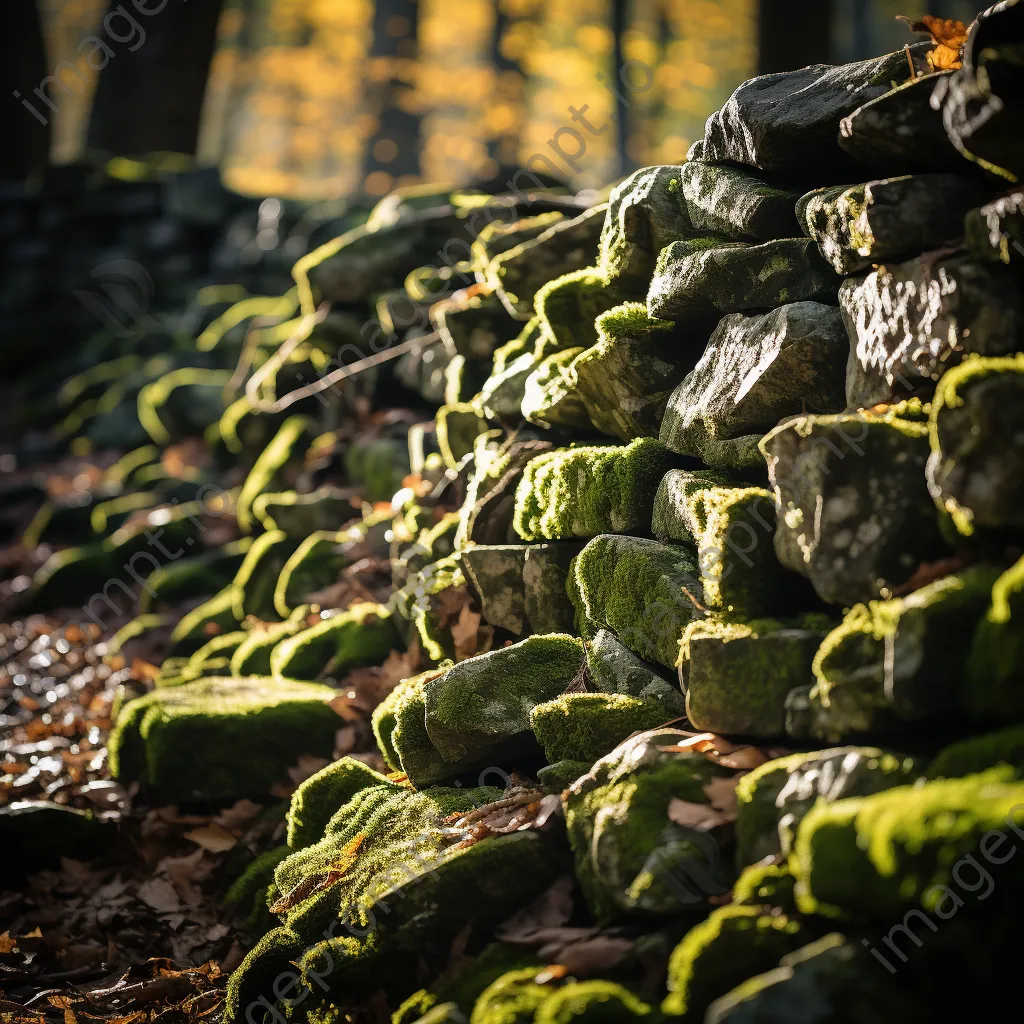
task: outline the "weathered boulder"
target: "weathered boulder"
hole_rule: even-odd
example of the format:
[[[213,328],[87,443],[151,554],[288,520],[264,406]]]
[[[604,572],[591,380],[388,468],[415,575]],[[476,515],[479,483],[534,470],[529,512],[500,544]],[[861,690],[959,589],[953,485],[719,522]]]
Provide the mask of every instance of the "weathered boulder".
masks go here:
[[[518,320],[528,319],[533,315],[535,294],[548,282],[555,278],[593,265],[597,257],[598,244],[607,207],[601,203],[570,220],[564,219],[551,225],[535,238],[525,241],[495,257],[486,270],[486,277],[510,315]]]
[[[1011,269],[977,262],[964,254],[935,258],[926,256],[900,264],[879,267],[864,277],[850,278],[840,288],[840,302],[851,343],[847,380],[847,404],[852,408],[865,408],[890,399],[896,389],[914,390],[937,380],[944,371],[966,353],[1001,355],[1018,350],[1024,337],[1024,300]]]
[[[707,338],[707,330],[700,324],[688,323],[677,328],[671,323],[650,317],[642,303],[626,303],[597,317],[598,343],[578,355],[569,368],[576,393],[585,405],[591,423],[599,430],[625,441],[644,436],[657,438],[667,402],[674,388],[693,367]]]
[[[207,678],[177,686],[160,688],[123,706],[108,746],[113,775],[123,782],[143,782],[158,798],[169,802],[266,796],[274,784],[287,778],[287,769],[296,764],[300,755],[330,756],[340,720],[329,704],[336,691],[320,684],[258,678],[241,679]]]
[[[741,241],[767,240],[794,237],[794,208],[799,195],[791,190],[775,187],[741,168],[689,160],[680,170],[680,182],[690,219],[695,230]]]
[[[973,23],[963,50],[963,68],[940,81],[933,95],[932,104],[942,109],[943,123],[952,142],[962,154],[987,170],[1016,182],[1024,173],[1024,144],[1019,129],[1024,109],[1020,52],[1024,41],[1024,7],[1016,0],[1005,0],[984,11]]]
[[[296,467],[313,437],[314,424],[307,417],[293,416],[284,422],[271,442],[264,448],[247,476],[237,499],[235,511],[239,526],[243,532],[252,532],[258,525],[253,509],[253,504],[259,495],[273,491],[280,491],[293,484],[298,474]]]
[[[630,650],[645,659],[674,669],[680,657],[679,647],[685,626],[700,613],[702,589],[694,549],[632,537],[606,535],[592,539],[574,560],[568,587],[584,635],[601,628],[607,628]]]
[[[665,721],[685,715],[685,699],[678,687],[663,677],[664,669],[639,657],[631,651],[608,629],[597,629],[587,643],[587,666],[591,680],[598,690],[607,694],[621,694],[658,702],[665,709]]]
[[[767,762],[743,777],[737,785],[737,858],[740,865],[753,865],[767,857],[790,855],[800,823],[819,801],[830,803],[852,797],[863,797],[898,786],[913,784],[922,774],[923,764],[919,759],[887,752],[877,748],[850,746],[789,755]]]
[[[338,487],[326,486],[311,492],[299,494],[294,491],[261,493],[253,502],[252,512],[266,531],[281,530],[289,536],[300,540],[317,531],[337,530],[341,524],[352,518],[356,511],[351,504],[351,494]]]
[[[527,545],[468,545],[461,550],[459,557],[463,572],[480,599],[482,613],[485,621],[521,637],[528,628],[525,605],[524,573]]]
[[[686,715],[695,728],[719,733],[746,735],[767,738],[784,736],[786,729],[786,698],[794,687],[809,685],[813,680],[811,667],[816,653],[831,624],[824,616],[810,615],[790,622],[768,619],[729,622],[711,618],[696,620],[685,629],[683,644],[683,662],[680,668],[686,694]]]
[[[971,171],[970,167],[951,141],[944,127],[941,111],[934,110],[930,101],[938,78],[952,73],[941,72],[937,75],[925,75],[905,82],[862,105],[840,122],[839,145],[857,160],[891,174],[896,173],[940,171]]]
[[[887,594],[907,580],[920,563],[938,557],[945,551],[924,476],[928,453],[927,428],[919,404],[911,402],[884,410],[834,416],[797,417],[781,424],[761,441],[778,510],[775,549],[781,564],[806,576],[824,601],[842,606]]]
[[[521,416],[529,422],[546,428],[559,427],[571,430],[592,430],[587,408],[576,390],[574,377],[570,369],[574,361],[585,349],[580,346],[556,351],[542,359],[524,382]]]
[[[260,534],[249,548],[233,582],[235,599],[234,614],[239,623],[249,615],[261,620],[273,620],[278,613],[275,607],[275,591],[279,577],[286,564],[298,547],[298,542],[278,530]],[[280,614],[285,618],[287,611]]]
[[[1024,190],[1019,190],[998,198],[976,210],[969,212],[965,219],[965,234],[968,247],[975,257],[990,262],[1019,263],[1024,256]]]
[[[882,57],[841,66],[813,65],[804,69],[754,78],[740,85],[723,108],[708,118],[703,139],[698,141],[688,157],[716,163],[733,162],[765,170],[806,175],[811,168],[820,179],[844,180],[858,164],[838,144],[839,121],[864,103],[885,93],[896,83],[907,80],[910,71],[903,50]],[[923,53],[923,45],[913,49]]]
[[[927,468],[928,487],[938,507],[948,513],[959,532],[968,535],[978,529],[1020,529],[1024,524],[1024,482],[1019,468],[1024,432],[1024,356],[1018,355],[1006,358],[983,359],[972,358],[944,375],[937,390],[930,417],[931,454]]]
[[[598,264],[608,280],[619,280],[623,288],[639,288],[641,292],[646,287],[660,251],[671,242],[691,236],[694,232],[679,184],[681,168],[677,165],[665,165],[644,168],[636,171],[612,190],[601,234]]]
[[[524,608],[526,619],[534,633],[573,633],[575,613],[567,592],[572,559],[583,549],[580,542],[562,542],[534,544],[526,546],[523,570]]]
[[[556,450],[536,456],[527,465],[517,488],[514,523],[517,534],[526,541],[590,538],[603,533],[645,532],[649,527],[655,494],[662,476],[672,465],[674,457],[654,438],[640,438],[623,447],[582,447]]]
[[[609,920],[628,912],[665,916],[706,908],[708,898],[721,894],[728,886],[729,870],[722,860],[716,839],[705,830],[678,824],[669,817],[669,803],[674,799],[704,806],[710,802],[705,788],[716,780],[729,777],[733,772],[693,752],[673,752],[672,747],[690,738],[686,732],[663,727],[629,738],[595,764],[589,773],[576,780],[563,795],[569,841],[575,856],[577,878],[591,912],[600,920]]]
[[[706,523],[696,515],[704,506],[693,501],[697,492],[714,486],[729,487],[729,482],[725,475],[715,470],[670,470],[662,479],[655,496],[652,520],[652,534],[663,543],[688,543],[696,545]]]
[[[838,309],[815,302],[797,302],[760,316],[731,315],[722,319],[696,367],[671,394],[661,426],[660,441],[673,451],[701,458],[706,465],[721,467],[759,465],[761,458],[754,445],[783,418],[803,412],[816,413],[840,412],[844,405],[844,379],[849,344]]]
[[[802,197],[797,206],[797,215],[804,231],[817,242],[822,254],[839,274],[852,274],[882,261],[901,259],[958,242],[964,235],[964,216],[990,193],[983,182],[971,176],[934,173],[888,178],[859,185],[819,189]]]
[[[752,245],[706,239],[673,243],[661,251],[647,295],[648,311],[654,318],[680,320],[697,315],[753,311],[806,300],[834,301],[840,281],[809,238],[787,238]]]
[[[826,638],[814,659],[813,669],[817,681],[803,706],[793,697],[786,728],[794,737],[836,742],[858,735],[898,734],[902,723],[915,722],[958,713],[964,709],[964,682],[973,629],[985,613],[998,571],[983,565],[937,580],[903,597],[855,606]]]

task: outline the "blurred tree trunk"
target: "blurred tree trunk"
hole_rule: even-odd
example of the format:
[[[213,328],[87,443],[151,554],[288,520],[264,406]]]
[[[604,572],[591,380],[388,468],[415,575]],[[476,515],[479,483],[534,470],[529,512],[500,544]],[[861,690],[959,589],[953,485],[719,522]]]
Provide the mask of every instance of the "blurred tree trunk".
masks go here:
[[[758,50],[758,75],[787,71],[805,67],[812,64],[829,62],[833,5],[831,0],[759,0]]]
[[[216,30],[224,0],[169,4],[159,9],[151,4],[149,16],[142,14],[133,6],[112,0],[102,28],[97,34],[114,52],[100,72],[87,139],[87,149],[103,153],[137,157],[159,151],[192,154],[196,152],[204,92],[216,40]],[[144,35],[144,42],[139,43],[140,35],[125,18],[125,10]]]
[[[369,57],[369,73],[366,79],[366,108],[377,122],[367,142],[363,165],[364,182],[369,175],[384,172],[394,180],[405,175],[418,176],[420,172],[421,115],[414,107],[414,79],[412,70],[418,57],[418,3],[414,0],[376,0],[373,25],[373,42]]]
[[[48,161],[51,134],[49,120],[53,113],[32,94],[49,73],[41,20],[36,0],[21,0],[6,5],[3,37],[0,43],[0,69],[6,84],[2,91],[4,112],[1,121],[4,143],[0,150],[0,181],[23,181],[41,174]]]
[[[488,154],[498,165],[511,166],[517,162],[521,130],[525,113],[525,75],[518,59],[511,57],[502,43],[513,21],[506,12],[503,0],[493,0],[494,16],[490,49],[490,59],[496,75],[493,105],[506,109],[511,116],[507,120],[507,125],[488,139]]]
[[[609,84],[615,95],[615,109],[616,139],[618,158],[618,172],[621,177],[633,170],[633,162],[629,155],[629,141],[632,136],[632,122],[627,82],[629,77],[622,74],[624,65],[623,40],[629,21],[629,0],[613,0],[611,13],[613,40],[613,78]]]

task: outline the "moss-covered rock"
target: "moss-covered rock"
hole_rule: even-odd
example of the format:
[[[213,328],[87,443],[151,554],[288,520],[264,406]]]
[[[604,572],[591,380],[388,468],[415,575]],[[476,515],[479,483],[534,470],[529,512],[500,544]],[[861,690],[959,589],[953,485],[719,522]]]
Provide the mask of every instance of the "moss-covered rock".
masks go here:
[[[112,774],[123,782],[139,781],[166,802],[264,796],[274,783],[282,780],[301,754],[329,757],[340,719],[328,704],[335,692],[323,685],[264,679],[208,678],[178,686],[158,689],[125,705],[108,744]]]
[[[302,494],[292,491],[262,493],[253,501],[252,510],[253,515],[267,531],[281,530],[289,536],[300,540],[317,531],[335,531],[354,516],[354,511],[350,496],[340,488],[325,486],[311,492]]]
[[[998,731],[958,741],[942,749],[928,767],[927,774],[929,778],[956,778],[981,772],[997,766],[1008,765],[1020,776],[1024,776],[1024,725],[1015,725]]]
[[[571,369],[577,356],[581,355],[585,350],[581,345],[557,350],[542,357],[523,383],[523,396],[520,410],[522,417],[531,423],[547,428],[564,428],[568,430],[591,431],[592,427],[587,409],[576,389],[576,379]]]
[[[319,621],[319,613],[314,613],[310,605],[300,605],[294,609],[290,616],[283,622],[258,622],[250,624],[245,638],[231,656],[231,675],[236,676],[271,676],[271,654],[278,643]]]
[[[231,885],[224,897],[224,904],[233,909],[237,915],[244,916],[246,925],[254,933],[261,934],[272,928],[275,920],[269,913],[267,906],[268,892],[273,882],[274,874],[278,864],[292,851],[285,843],[258,854]]]
[[[536,294],[535,305],[542,329],[536,351],[537,356],[546,357],[556,352],[575,348],[586,349],[597,342],[596,318],[631,296],[622,294],[619,288],[610,285],[601,268],[590,267],[564,275],[545,284]]]
[[[491,750],[529,731],[531,727],[530,713],[535,706],[560,694],[581,670],[584,654],[583,644],[577,639],[564,634],[536,635],[520,642],[461,662],[446,672],[427,681],[424,690],[425,727],[432,744],[446,760],[454,762],[481,758]]]
[[[692,1021],[702,1021],[710,1004],[750,977],[776,967],[781,957],[807,943],[808,930],[799,920],[782,914],[765,913],[761,907],[727,906],[714,910],[707,919],[694,927],[674,950],[669,960],[667,982],[669,993],[661,1006],[665,1013]]]
[[[657,539],[665,543],[688,543],[696,545],[706,526],[706,518],[702,516],[705,506],[703,502],[694,500],[698,492],[710,487],[728,487],[728,480],[722,472],[714,470],[670,470],[662,479],[656,492],[653,510],[651,531]]]
[[[787,862],[775,863],[775,857],[750,865],[741,871],[733,887],[733,904],[737,906],[777,908],[788,914],[792,915],[796,913],[794,890],[796,880]]]
[[[517,488],[514,524],[518,534],[527,541],[587,538],[604,533],[645,532],[649,527],[655,494],[661,479],[672,464],[673,456],[652,438],[640,438],[623,447],[584,447],[559,450],[537,456],[529,462]]]
[[[569,693],[536,705],[530,713],[530,725],[550,763],[566,760],[592,762],[609,752],[631,734],[664,724],[674,717],[658,700],[637,698],[624,694],[584,693]]]
[[[582,401],[593,426],[602,432],[627,442],[638,437],[658,437],[666,406],[674,389],[693,368],[707,339],[708,331],[698,324],[677,328],[671,323],[650,317],[643,303],[632,302],[617,306],[597,318],[598,342],[575,357],[568,371],[576,393]]]
[[[327,672],[342,678],[349,669],[366,664],[376,664],[383,660],[389,651],[400,646],[400,639],[391,615],[385,606],[361,602],[279,641],[271,653],[271,668],[274,677],[279,680],[300,679],[314,680]]]
[[[742,867],[781,853],[789,856],[801,820],[819,801],[832,802],[850,797],[866,796],[898,786],[910,785],[921,775],[923,764],[921,760],[869,747],[842,747],[807,753],[798,753],[767,762],[743,777],[737,786],[737,860]]]
[[[887,408],[829,416],[796,417],[776,427],[761,441],[779,513],[774,547],[782,564],[808,577],[823,600],[844,606],[890,593],[907,580],[919,563],[939,558],[946,552],[923,476],[928,454],[927,429],[919,401]]]
[[[398,615],[411,621],[426,654],[433,661],[438,662],[454,656],[454,643],[449,627],[450,607],[458,608],[467,593],[467,581],[461,569],[458,558],[453,556],[432,563],[411,577],[404,587],[394,595],[392,601]]]
[[[706,898],[723,893],[728,887],[729,869],[722,864],[718,844],[708,832],[676,824],[667,813],[672,799],[706,805],[705,785],[733,773],[698,754],[673,752],[670,748],[690,735],[675,729],[661,728],[631,737],[603,758],[563,794],[569,840],[575,856],[576,875],[590,909],[602,921],[627,913],[645,915],[674,915],[707,907]]]
[[[232,631],[215,636],[190,656],[184,666],[180,668],[179,677],[180,681],[188,681],[205,676],[225,676],[229,674],[231,659],[234,653],[248,635],[245,631]]]
[[[603,627],[611,631],[632,651],[641,657],[674,669],[680,658],[680,645],[685,627],[699,615],[703,593],[695,556],[690,549],[638,538],[604,535],[590,541],[573,562],[569,590],[581,629],[587,632]]]
[[[287,618],[294,608],[306,601],[311,595],[335,582],[348,560],[343,547],[348,540],[348,531],[318,531],[307,536],[286,558],[276,577],[272,598],[273,610],[283,618]],[[257,543],[268,536],[281,535],[280,531],[260,537]]]
[[[320,999],[344,1007],[358,1005],[382,986],[397,1003],[421,986],[416,966],[424,957],[444,967],[450,942],[469,920],[482,935],[548,886],[565,865],[555,843],[535,832],[489,838],[468,847],[454,843],[444,819],[501,795],[495,789],[435,789],[420,794],[390,783],[362,789],[334,815],[320,841],[293,854],[278,865],[275,878],[276,892],[287,895],[282,927],[271,932],[247,957],[230,982],[227,1005],[228,1020],[240,1021],[261,996],[274,1003],[273,981],[290,960],[297,965],[304,984],[313,987]],[[468,891],[476,896],[468,904],[464,897]]]
[[[87,860],[104,853],[117,838],[117,829],[113,822],[100,820],[91,813],[56,804],[50,801],[13,801],[0,809],[0,862],[8,878],[19,879],[26,873],[58,865],[63,856],[77,860]]]
[[[817,682],[810,694],[810,708],[791,715],[787,727],[793,735],[833,742],[858,734],[898,731],[899,722],[912,722],[958,711],[964,704],[962,693],[969,651],[971,626],[982,618],[998,571],[982,565],[936,581],[904,597],[855,606],[840,625],[827,636],[814,660],[813,669]]]
[[[260,620],[273,620],[279,613],[275,607],[275,591],[280,574],[297,547],[297,542],[282,531],[271,531],[256,538],[247,552],[233,582],[235,601],[234,611],[236,619],[243,621],[249,614]]]
[[[158,444],[166,444],[191,436],[201,436],[209,425],[218,421],[226,408],[225,393],[232,378],[231,371],[203,369],[189,367],[174,370],[142,388],[138,396],[138,417],[152,440]]]
[[[446,465],[450,470],[455,470],[466,456],[473,452],[476,438],[487,429],[488,424],[479,406],[471,402],[443,406],[436,412],[436,424],[438,443]]]
[[[238,573],[253,542],[253,538],[247,537],[192,557],[180,559],[160,567],[147,577],[145,586],[139,597],[139,609],[142,614],[163,606],[172,606],[198,598],[207,598],[230,586]]]
[[[790,621],[767,619],[733,621],[711,617],[696,620],[685,628],[683,643],[683,668],[686,692],[686,715],[696,728],[726,734],[742,734],[767,738],[784,735],[786,726],[786,699],[792,688],[812,684],[812,661],[831,624],[825,617],[811,615]]]
[[[1024,428],[1021,411],[1024,388],[1024,354],[1000,359],[971,358],[944,374],[936,390],[929,422],[931,450],[927,471],[929,489],[938,507],[948,513],[958,531],[968,536],[976,530],[1020,529],[1024,524],[1024,499],[1018,454],[1007,450],[1008,439],[1017,439]]]
[[[1020,834],[1019,816],[1024,797],[1024,783],[1014,781],[1011,769],[999,768],[961,779],[935,780],[918,787],[901,787],[871,796],[822,805],[811,810],[797,832],[794,855],[797,903],[804,912],[840,917],[877,918],[888,921],[911,908],[934,912],[951,900],[958,865],[965,858],[977,853],[983,836],[990,832]],[[999,903],[1004,907],[1012,906],[1021,889],[1013,871],[1001,874]]]
[[[484,621],[521,637],[527,629],[523,575],[527,545],[501,545],[491,546],[469,545],[462,549],[459,558],[464,574],[480,599]]]
[[[294,482],[294,470],[313,437],[313,426],[310,420],[301,416],[292,416],[284,422],[274,437],[261,453],[247,476],[237,500],[236,513],[239,526],[244,532],[252,532],[259,524],[253,513],[253,503],[259,495],[269,492],[281,491]]]

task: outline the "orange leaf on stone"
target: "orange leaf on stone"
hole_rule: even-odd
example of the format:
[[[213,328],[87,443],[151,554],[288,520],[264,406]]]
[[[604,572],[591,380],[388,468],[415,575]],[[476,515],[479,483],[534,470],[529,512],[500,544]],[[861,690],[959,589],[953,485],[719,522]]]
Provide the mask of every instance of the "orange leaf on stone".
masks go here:
[[[906,22],[911,31],[929,35],[935,47],[926,54],[926,58],[932,71],[942,71],[962,68],[962,49],[967,40],[969,27],[957,19],[946,19],[926,14],[917,23],[902,15],[898,19]]]

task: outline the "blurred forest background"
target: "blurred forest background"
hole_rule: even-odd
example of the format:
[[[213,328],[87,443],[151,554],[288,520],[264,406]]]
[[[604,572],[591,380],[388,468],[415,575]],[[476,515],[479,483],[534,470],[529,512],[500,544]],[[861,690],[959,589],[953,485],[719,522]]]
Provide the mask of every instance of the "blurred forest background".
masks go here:
[[[968,20],[986,5],[968,0],[472,0],[172,0],[138,0],[151,14],[142,17],[129,0],[10,0],[15,12],[4,41],[4,70],[13,80],[4,102],[8,144],[5,179],[37,169],[48,153],[52,164],[140,157],[176,153],[221,169],[226,186],[243,193],[314,199],[356,192],[381,195],[394,186],[424,181],[464,182],[498,173],[499,166],[524,165],[540,153],[577,189],[597,188],[639,165],[681,160],[706,119],[740,82],[758,72],[783,70],[819,61],[843,62],[899,48],[912,37],[895,16],[931,14]],[[590,125],[612,129],[586,135],[586,155],[570,162],[558,160],[547,142],[585,106]],[[126,44],[104,37],[103,25],[117,10],[128,11],[147,36],[138,48],[125,19],[110,23]],[[98,72],[95,45],[82,45],[93,34],[105,39],[114,54]],[[632,88],[611,92],[618,68]],[[48,104],[35,88],[49,74],[55,77],[44,90]],[[578,144],[563,131],[563,146],[571,155]]]

